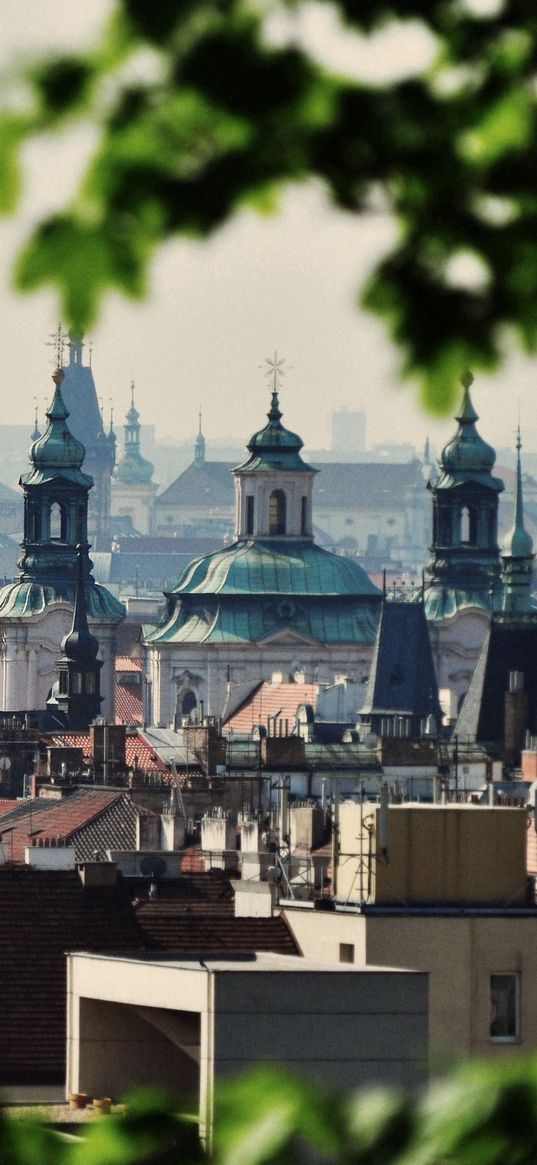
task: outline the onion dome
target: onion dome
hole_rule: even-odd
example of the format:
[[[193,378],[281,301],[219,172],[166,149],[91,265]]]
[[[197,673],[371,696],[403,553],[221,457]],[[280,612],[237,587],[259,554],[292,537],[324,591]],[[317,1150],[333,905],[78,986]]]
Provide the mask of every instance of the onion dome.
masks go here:
[[[60,387],[65,375],[60,368],[52,375],[56,386],[53,400],[46,414],[48,421],[47,427],[43,435],[34,442],[30,450],[30,460],[36,469],[80,469],[85,456],[85,446],[73,436],[66,423],[69,413],[64,403]]]
[[[464,391],[461,411],[456,417],[459,427],[455,435],[442,452],[440,462],[444,473],[452,475],[489,473],[495,464],[495,451],[478,433],[475,426],[478,416],[473,406],[469,390],[474,378],[470,372],[466,372],[461,379]]]
[[[278,468],[286,470],[305,469],[305,465],[300,456],[300,452],[304,443],[298,435],[286,429],[281,422],[282,414],[279,407],[279,398],[275,388],[272,392],[271,407],[267,415],[268,423],[263,429],[254,434],[246,446],[252,456],[238,468],[242,470],[251,469],[273,469]]]
[[[502,557],[529,559],[533,558],[533,540],[524,527],[523,498],[520,452],[521,448],[520,429],[517,436],[517,465],[515,491],[515,509],[513,526],[504,538],[502,549]]]
[[[117,481],[125,485],[144,485],[150,483],[152,479],[154,468],[153,464],[142,456],[140,448],[140,434],[141,426],[139,420],[139,411],[135,408],[134,395],[135,382],[131,381],[131,405],[126,415],[126,424],[124,428],[125,441],[124,446],[124,455],[117,467],[115,475]]]

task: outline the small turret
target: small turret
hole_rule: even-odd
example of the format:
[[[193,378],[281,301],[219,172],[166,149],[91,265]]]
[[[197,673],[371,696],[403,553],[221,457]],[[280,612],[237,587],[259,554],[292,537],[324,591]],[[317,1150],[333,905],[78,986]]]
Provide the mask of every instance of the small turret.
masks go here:
[[[141,427],[139,419],[140,415],[135,405],[134,392],[135,388],[134,381],[131,381],[131,404],[126,416],[126,423],[124,427],[124,451],[123,456],[117,467],[115,475],[117,481],[127,485],[144,485],[151,482],[154,468],[152,463],[141,455],[140,440]],[[111,425],[109,440],[116,440]]]
[[[199,416],[199,425],[198,434],[196,438],[194,449],[194,465],[199,468],[205,464],[206,444],[202,431],[202,416],[201,409],[200,407]]]
[[[515,488],[514,521],[510,530],[504,538],[501,555],[502,559],[502,609],[507,613],[517,613],[528,611],[531,606],[531,592],[533,561],[533,542],[524,525],[522,473],[521,468],[521,438],[519,429],[517,435],[517,462]]]

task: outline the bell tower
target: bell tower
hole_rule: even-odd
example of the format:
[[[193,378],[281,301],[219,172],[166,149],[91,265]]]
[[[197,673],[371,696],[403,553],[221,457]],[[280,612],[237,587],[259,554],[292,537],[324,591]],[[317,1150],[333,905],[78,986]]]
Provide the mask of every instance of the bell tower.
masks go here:
[[[458,430],[443,450],[439,462],[440,474],[427,485],[432,492],[433,516],[432,559],[428,568],[429,579],[427,590],[457,591],[457,602],[474,601],[479,597],[479,605],[490,607],[492,594],[498,590],[500,575],[499,547],[497,542],[499,494],[504,490],[503,482],[491,474],[495,461],[495,450],[480,437],[476,428],[477,416],[469,392],[474,377],[468,371],[461,379],[463,394],[461,408],[457,416]]]

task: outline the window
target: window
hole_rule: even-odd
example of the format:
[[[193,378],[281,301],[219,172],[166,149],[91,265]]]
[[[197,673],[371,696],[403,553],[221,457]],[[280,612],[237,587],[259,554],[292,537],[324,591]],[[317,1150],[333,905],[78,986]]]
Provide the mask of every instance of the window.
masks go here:
[[[94,694],[96,689],[95,688],[95,674],[92,670],[92,672],[86,672],[84,675],[84,689],[87,694]]]
[[[464,506],[461,511],[460,518],[460,538],[462,544],[475,545],[477,541],[477,518],[475,508]]]
[[[519,1038],[519,975],[512,973],[507,974],[494,974],[490,976],[490,1039],[495,1042],[516,1042]]]
[[[254,532],[254,495],[246,495],[246,534],[251,536]]]
[[[270,497],[269,506],[269,534],[274,535],[285,534],[286,530],[286,498],[285,493],[281,490],[274,490]]]
[[[339,959],[340,963],[353,964],[355,961],[355,948],[354,944],[346,943],[339,943]]]
[[[59,503],[53,503],[50,508],[49,520],[50,524],[50,538],[54,540],[61,540],[65,538],[64,527],[64,512]]]

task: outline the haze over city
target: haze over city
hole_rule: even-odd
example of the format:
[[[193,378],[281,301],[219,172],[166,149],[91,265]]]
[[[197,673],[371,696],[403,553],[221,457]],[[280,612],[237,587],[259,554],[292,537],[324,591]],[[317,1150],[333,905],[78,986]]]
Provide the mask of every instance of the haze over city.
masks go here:
[[[366,411],[368,444],[409,441],[420,451],[427,433],[438,448],[452,431],[450,419],[423,415],[414,385],[400,386],[399,357],[378,321],[357,307],[359,288],[375,260],[387,250],[398,227],[381,214],[358,218],[332,210],[320,184],[311,183],[282,192],[280,213],[264,218],[247,209],[203,244],[178,239],[156,256],[147,300],[138,304],[116,296],[107,298],[100,322],[92,334],[94,373],[106,416],[113,404],[118,427],[128,406],[130,377],[135,379],[137,401],[144,423],[156,425],[157,436],[188,441],[196,431],[198,408],[203,408],[203,428],[209,440],[231,438],[242,443],[258,425],[267,405],[263,360],[277,348],[287,359],[289,370],[281,396],[287,424],[301,433],[309,449],[329,446],[329,411],[341,407]],[[89,125],[86,133],[59,133],[52,147],[36,140],[26,152],[25,192],[21,211],[14,220],[4,220],[0,228],[4,261],[0,293],[3,338],[4,422],[32,424],[35,396],[40,416],[50,397],[50,352],[43,345],[58,323],[58,304],[53,292],[20,297],[10,289],[9,272],[18,249],[34,222],[63,204],[74,189],[93,139]],[[39,9],[29,1],[6,0],[3,9],[2,64],[11,76],[19,60],[53,48],[85,46],[99,31],[112,6],[107,0],[90,0],[81,8],[56,0]],[[328,64],[348,69],[351,52],[372,77],[424,66],[432,47],[415,24],[395,37],[389,32],[365,42],[356,36],[351,50],[323,5],[308,5],[300,29],[304,36],[323,45]],[[498,447],[512,445],[519,405],[526,450],[536,448],[537,402],[533,389],[537,363],[515,354],[495,377],[477,376],[474,395],[483,433]],[[287,36],[285,27],[275,25],[274,35]]]

